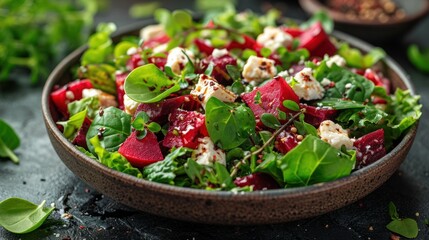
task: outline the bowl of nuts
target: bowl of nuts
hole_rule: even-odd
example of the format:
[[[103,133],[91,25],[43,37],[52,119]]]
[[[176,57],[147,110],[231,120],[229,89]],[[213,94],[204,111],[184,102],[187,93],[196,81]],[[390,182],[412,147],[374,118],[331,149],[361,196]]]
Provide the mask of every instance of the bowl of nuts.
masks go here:
[[[399,40],[429,13],[429,0],[416,0],[412,1],[402,0],[299,0],[300,5],[308,14],[312,15],[319,11],[326,11],[334,21],[337,29],[342,31],[347,32],[360,38],[372,42],[382,42]]]

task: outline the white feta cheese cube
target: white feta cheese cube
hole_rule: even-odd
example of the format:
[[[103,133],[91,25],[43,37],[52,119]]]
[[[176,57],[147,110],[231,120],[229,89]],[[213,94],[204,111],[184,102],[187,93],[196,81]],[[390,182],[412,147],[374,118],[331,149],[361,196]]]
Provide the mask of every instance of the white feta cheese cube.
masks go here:
[[[322,78],[324,79],[320,82],[321,84],[321,85],[325,87],[325,86],[329,86],[330,85],[332,81],[326,78]]]
[[[277,74],[277,70],[275,66],[275,61],[273,60],[261,57],[251,56],[247,61],[243,68],[243,70],[242,74],[244,78],[245,81],[249,82],[254,81],[258,83],[259,83],[267,79],[273,78]]]
[[[140,30],[140,37],[144,40],[146,41],[152,39],[166,34],[166,33],[163,26],[160,24],[156,24],[158,25],[149,25]]]
[[[204,108],[209,98],[214,97],[224,102],[234,102],[237,97],[234,93],[227,89],[222,85],[218,83],[215,79],[209,76],[203,74],[199,76],[199,80],[195,87],[190,94],[196,97],[201,103]]]
[[[212,56],[215,58],[221,58],[223,56],[228,54],[229,53],[227,49],[217,49],[215,48],[212,53]]]
[[[297,94],[300,99],[308,100],[312,100],[319,99],[323,98],[325,90],[324,89],[320,83],[313,77],[313,72],[311,68],[305,68],[299,72],[295,74],[294,78],[296,83],[292,85],[292,88],[296,94]]]
[[[344,58],[338,55],[335,55],[331,57],[326,61],[326,64],[329,68],[333,66],[334,62],[337,66],[341,67],[345,67],[346,66],[346,62]]]
[[[269,49],[274,52],[276,50],[281,47],[287,47],[291,45],[293,41],[293,37],[289,34],[276,27],[268,26],[269,27],[265,27],[264,32],[260,34],[257,38],[257,42],[259,43],[264,47]]]
[[[192,156],[193,159],[196,159],[196,162],[202,165],[209,165],[207,166],[213,165],[214,162],[217,162],[221,164],[226,165],[226,161],[225,154],[221,149],[216,149],[214,144],[210,138],[209,137],[199,138],[199,143],[198,148],[193,151]]]
[[[95,97],[97,97],[99,101],[100,105],[100,107],[106,108],[112,106],[117,107],[118,105],[115,96],[112,95],[104,92],[98,89],[97,89],[91,88],[93,89],[84,89],[82,92],[82,98]]]
[[[82,92],[82,98],[94,97],[98,97],[102,92],[101,90],[93,88],[89,89],[83,89]]]
[[[190,59],[193,62],[195,58],[194,55],[191,51],[178,47],[176,47],[169,51],[166,64],[165,66],[169,66],[175,74],[180,74],[183,69],[188,62],[188,58],[186,56],[187,55]],[[183,50],[186,54],[186,55],[183,52]]]
[[[125,112],[131,115],[134,115],[135,112],[139,104],[139,103],[130,98],[129,97],[127,94],[124,94],[124,108]]]
[[[328,143],[332,146],[338,149],[340,149],[343,144],[348,149],[352,149],[353,145],[353,139],[349,138],[348,133],[348,131],[344,129],[338,124],[337,124],[330,120],[324,120],[320,125],[318,129],[318,133],[322,140]]]

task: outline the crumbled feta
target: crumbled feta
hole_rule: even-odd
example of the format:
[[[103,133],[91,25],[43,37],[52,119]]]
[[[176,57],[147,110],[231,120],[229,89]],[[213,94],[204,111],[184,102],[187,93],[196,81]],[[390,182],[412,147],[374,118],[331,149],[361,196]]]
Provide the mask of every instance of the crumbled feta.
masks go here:
[[[144,40],[146,41],[166,34],[163,26],[159,24],[155,25],[149,25],[140,30],[140,37]]]
[[[247,61],[243,68],[243,70],[242,74],[244,78],[244,80],[248,82],[255,81],[259,83],[267,79],[272,78],[277,74],[277,70],[275,66],[275,61],[273,60],[261,57],[251,56]]]
[[[283,71],[282,71],[277,74],[277,76],[279,76],[283,78],[286,78],[290,76],[289,73],[289,71],[287,70]]]
[[[322,86],[325,86],[323,87],[328,86],[331,84],[331,80],[327,79],[328,78],[323,78],[321,82],[320,82]]]
[[[331,66],[335,63],[337,66],[341,67],[345,67],[346,65],[346,60],[342,57],[338,55],[335,55],[331,57],[326,61],[326,65],[329,67],[333,67]]]
[[[89,89],[83,89],[82,94],[82,98],[94,97],[98,97],[102,92],[101,90],[93,88]]]
[[[128,56],[136,54],[138,51],[139,50],[135,47],[132,47],[127,50],[127,55],[130,55]]]
[[[204,108],[206,104],[210,97],[215,97],[224,102],[234,102],[237,97],[234,93],[227,89],[222,85],[218,83],[215,79],[210,76],[205,75],[201,74],[203,75],[200,75],[199,80],[195,87],[191,92],[190,94],[196,97],[201,103]]]
[[[106,108],[112,106],[117,107],[118,105],[115,96],[112,95],[104,92],[98,89],[97,89],[91,88],[93,89],[84,89],[82,92],[82,98],[95,97],[97,97],[99,101],[100,105],[100,107]]]
[[[344,129],[339,125],[330,120],[324,120],[320,125],[318,129],[318,133],[322,140],[328,143],[332,146],[336,148],[340,149],[343,144],[347,149],[351,149],[353,146],[353,141],[348,135],[348,131]]]
[[[66,95],[65,95],[67,100],[73,101],[75,98],[74,93],[72,91],[68,90],[67,92],[66,90]]]
[[[214,144],[210,138],[209,137],[199,138],[199,143],[198,148],[193,151],[192,156],[193,159],[196,159],[196,162],[202,165],[211,165],[215,162],[225,165],[226,163],[225,157],[225,153],[220,149],[216,149]]]
[[[166,42],[165,44],[161,44],[153,48],[152,50],[154,54],[159,53],[163,53],[167,52],[167,49],[168,45]]]
[[[125,112],[131,115],[134,115],[135,112],[139,104],[139,103],[130,98],[129,97],[127,94],[124,94],[124,108]]]
[[[166,65],[164,66],[169,66],[175,74],[180,74],[183,69],[188,62],[188,57],[187,59],[186,54],[190,59],[192,61],[194,61],[194,55],[191,51],[178,47],[171,49],[168,55]],[[186,55],[185,54],[181,51],[185,51]]]
[[[295,84],[293,84],[292,88],[297,95],[298,95],[300,99],[308,100],[312,100],[319,99],[323,98],[325,90],[324,89],[320,83],[313,77],[313,72],[311,68],[305,68],[299,72],[295,74],[294,78],[295,80]]]
[[[353,85],[351,83],[347,83],[346,85],[345,83],[345,88],[348,89],[352,88]]]
[[[226,49],[217,49],[215,48],[212,53],[212,56],[215,58],[221,58],[223,56],[228,54],[228,50]]]
[[[257,42],[261,44],[262,46],[271,50],[272,51],[274,51],[281,47],[287,47],[291,45],[293,40],[293,37],[289,34],[276,27],[268,26],[269,27],[265,27],[264,32],[260,34],[257,38]]]

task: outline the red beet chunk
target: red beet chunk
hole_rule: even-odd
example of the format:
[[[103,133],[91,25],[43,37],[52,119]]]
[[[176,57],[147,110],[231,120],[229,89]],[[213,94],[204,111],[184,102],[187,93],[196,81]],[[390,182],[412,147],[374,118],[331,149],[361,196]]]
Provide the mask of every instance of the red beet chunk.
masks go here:
[[[280,152],[284,154],[285,154],[291,150],[298,145],[298,141],[296,137],[297,135],[296,133],[292,133],[289,127],[289,129],[282,131],[277,137],[275,143],[275,148]]]
[[[82,97],[82,93],[83,89],[88,89],[93,88],[92,84],[91,84],[90,80],[86,79],[84,80],[77,80],[69,83],[61,88],[60,88],[56,90],[50,94],[51,99],[59,112],[64,116],[68,116],[68,113],[67,104],[71,102],[76,100],[80,100]]]
[[[243,39],[244,37],[244,42],[242,43],[235,41],[230,42],[226,47],[226,49],[230,50],[233,49],[243,49],[241,50],[247,49],[251,49],[257,51],[255,52],[259,52],[262,47],[259,43],[255,42],[257,41],[251,37],[247,35],[242,35]]]
[[[211,46],[202,40],[202,39],[197,38],[194,40],[194,44],[198,47],[199,51],[206,54],[207,55],[211,55],[214,49],[215,48]]]
[[[162,36],[158,36],[143,42],[142,47],[145,48],[154,48],[158,46],[159,45],[167,43],[171,40],[170,39],[167,35],[160,35]]]
[[[250,107],[254,114],[257,119],[259,119],[263,113],[270,113],[276,116],[278,115],[278,109],[284,112],[291,112],[283,106],[283,100],[291,100],[297,103],[299,102],[299,98],[287,83],[282,77],[276,77],[264,85],[255,89],[251,92],[242,94],[241,97],[244,102]],[[260,93],[261,97],[261,103],[255,102],[255,97],[258,92]]]
[[[207,130],[205,126],[205,117],[203,114],[193,111],[188,111],[180,109],[176,109],[171,113],[169,118],[170,124],[168,132],[163,141],[163,146],[168,148],[177,147],[184,147],[195,148],[198,146],[198,142],[195,140],[200,136],[207,136]]]
[[[305,108],[306,112],[304,113],[305,117],[305,122],[306,122],[316,127],[316,128],[319,127],[320,123],[326,120],[334,120],[337,114],[337,110],[311,106],[304,104],[300,104],[300,108]]]
[[[150,164],[163,160],[164,158],[161,152],[160,147],[155,134],[149,131],[148,131],[146,136],[142,139],[138,139],[136,135],[136,131],[134,131],[125,141],[121,146],[118,151],[122,155],[129,161],[132,166],[139,168],[141,168]]]
[[[259,190],[274,189],[278,189],[279,187],[278,183],[273,179],[270,175],[262,173],[254,173],[243,177],[239,177],[234,180],[234,184],[239,187],[252,186],[253,186],[253,190]]]
[[[128,75],[127,71],[126,73],[118,73],[115,75],[116,79],[116,86],[118,103],[118,107],[122,110],[124,110],[124,97],[125,93],[124,88],[124,84],[125,80]]]
[[[91,120],[90,119],[86,117],[83,123],[76,136],[72,142],[73,144],[84,148],[88,150],[87,144],[86,141],[86,135],[89,128],[91,124]]]
[[[354,142],[354,146],[357,151],[356,159],[358,168],[366,166],[376,161],[386,155],[386,150],[384,144],[384,129],[380,129],[365,135],[361,137]]]
[[[206,58],[202,59],[201,64],[201,69],[203,73],[206,70],[211,62],[214,66],[211,76],[215,78],[218,82],[224,85],[230,85],[232,82],[226,68],[227,65],[232,65],[236,66],[237,62],[235,58],[234,58],[228,54],[217,58],[213,57],[212,55]]]
[[[127,65],[127,69],[132,70],[136,68],[145,64],[144,60],[142,58],[140,53],[138,53],[131,55],[131,56],[126,65]],[[148,59],[148,63],[152,63],[162,70],[164,69],[167,59],[166,57],[149,57]]]
[[[183,95],[185,96],[180,96],[172,98],[166,99],[157,103],[140,103],[136,110],[135,116],[142,111],[146,112],[150,118],[150,120],[160,123],[166,123],[168,115],[176,109],[181,108],[188,110],[194,110],[199,107],[194,107],[197,105],[199,106],[199,103],[193,99],[190,95]]]
[[[303,30],[299,28],[293,28],[285,27],[281,27],[281,29],[285,32],[289,34],[293,37],[296,38],[294,37],[299,37],[303,32]]]
[[[324,30],[320,22],[316,22],[318,23],[313,24],[310,28],[304,31],[299,37],[300,43],[299,48],[305,48],[309,50],[312,57],[323,57],[326,53],[330,56],[334,55],[337,50],[335,46],[330,40],[329,37]]]

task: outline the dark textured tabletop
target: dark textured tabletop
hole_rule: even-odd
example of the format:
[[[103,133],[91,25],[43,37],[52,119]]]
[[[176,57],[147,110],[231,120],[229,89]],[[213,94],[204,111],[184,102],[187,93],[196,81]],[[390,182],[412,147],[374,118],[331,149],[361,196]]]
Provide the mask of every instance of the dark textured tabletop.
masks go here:
[[[391,233],[385,228],[390,220],[387,207],[390,201],[396,203],[400,216],[413,218],[417,220],[420,230],[418,239],[429,239],[429,227],[424,224],[424,220],[429,217],[429,150],[427,141],[429,132],[429,75],[425,75],[412,68],[406,57],[406,47],[411,43],[418,43],[422,46],[429,47],[428,41],[429,17],[426,18],[402,40],[379,45],[404,68],[409,75],[421,99],[423,106],[423,114],[414,144],[405,161],[391,179],[371,194],[355,203],[330,213],[317,217],[289,223],[255,226],[218,226],[190,223],[160,217],[137,211],[125,206],[94,190],[75,176],[66,168],[53,149],[49,140],[43,123],[40,103],[41,99],[42,86],[29,86],[26,73],[12,75],[15,81],[0,85],[0,117],[8,122],[16,129],[22,140],[21,146],[16,151],[21,160],[20,166],[4,159],[0,159],[0,200],[15,196],[27,199],[36,203],[46,200],[48,204],[55,203],[56,209],[41,228],[31,233],[23,235],[14,235],[0,227],[0,239],[155,239],[330,239],[391,239]],[[128,17],[128,8],[133,1],[112,1],[109,10],[98,15],[96,21],[115,21],[120,27],[136,21]],[[300,19],[307,18],[295,1],[273,1],[271,4],[283,11],[283,15]],[[270,3],[262,3],[258,1],[239,1],[239,9],[251,8],[256,11],[269,7]],[[185,1],[164,1],[167,8],[192,8],[193,5]],[[65,211],[73,216],[70,220],[61,217]]]

